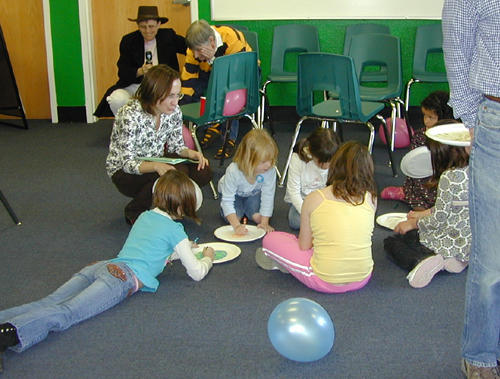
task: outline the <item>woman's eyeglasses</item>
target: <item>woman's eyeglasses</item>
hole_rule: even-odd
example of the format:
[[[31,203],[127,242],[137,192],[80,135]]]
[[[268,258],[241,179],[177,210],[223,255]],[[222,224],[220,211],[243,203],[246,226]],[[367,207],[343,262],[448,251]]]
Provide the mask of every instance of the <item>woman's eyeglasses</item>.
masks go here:
[[[171,94],[167,96],[167,99],[172,100],[178,98],[176,99],[181,100],[184,96],[183,92],[178,94]]]

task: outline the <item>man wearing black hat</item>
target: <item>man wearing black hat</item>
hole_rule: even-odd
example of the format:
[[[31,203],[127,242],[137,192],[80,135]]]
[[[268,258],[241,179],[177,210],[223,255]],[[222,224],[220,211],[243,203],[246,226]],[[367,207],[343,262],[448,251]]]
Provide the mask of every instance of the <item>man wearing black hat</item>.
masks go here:
[[[168,18],[160,17],[156,6],[139,6],[137,18],[127,20],[137,22],[138,30],[124,36],[120,43],[120,56],[118,62],[118,82],[107,91],[94,113],[95,117],[113,117],[121,106],[125,104],[133,95],[141,82],[144,75],[152,66],[163,63],[178,71],[179,65],[176,54],[186,54],[187,47],[183,36],[177,35],[173,29],[160,28],[161,24],[167,23]]]

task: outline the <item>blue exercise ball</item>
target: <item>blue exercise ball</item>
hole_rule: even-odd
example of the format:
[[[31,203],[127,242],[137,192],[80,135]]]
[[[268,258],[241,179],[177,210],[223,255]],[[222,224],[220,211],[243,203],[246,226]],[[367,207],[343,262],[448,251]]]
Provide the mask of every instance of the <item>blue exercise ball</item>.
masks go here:
[[[333,323],[329,315],[323,307],[314,301],[304,298],[291,298],[279,304],[273,311],[270,316],[268,323],[268,333],[271,343],[278,352],[288,359],[300,362],[309,362],[317,360],[323,357],[330,351],[333,346],[335,335]]]

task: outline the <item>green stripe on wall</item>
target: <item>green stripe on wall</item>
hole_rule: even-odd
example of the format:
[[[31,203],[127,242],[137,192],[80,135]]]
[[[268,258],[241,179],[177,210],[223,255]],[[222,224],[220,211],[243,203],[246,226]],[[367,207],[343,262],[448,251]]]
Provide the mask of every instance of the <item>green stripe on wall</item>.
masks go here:
[[[73,107],[85,105],[85,99],[82,56],[79,17],[78,0],[50,0],[51,26],[53,50],[54,70],[57,100],[57,105],[61,107]]]

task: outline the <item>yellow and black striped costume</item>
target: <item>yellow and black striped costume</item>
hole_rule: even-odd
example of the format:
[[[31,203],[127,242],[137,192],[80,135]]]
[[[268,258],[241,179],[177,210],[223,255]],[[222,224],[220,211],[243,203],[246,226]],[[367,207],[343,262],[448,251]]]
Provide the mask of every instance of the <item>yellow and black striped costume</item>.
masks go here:
[[[182,87],[182,92],[184,95],[183,103],[199,102],[200,96],[203,96],[207,88],[212,66],[204,61],[200,61],[195,58],[192,50],[188,48],[186,56],[186,63],[181,73]],[[243,33],[229,26],[212,26],[221,36],[223,44],[216,50],[215,57],[218,57],[244,51],[252,51],[252,49],[245,39]]]

